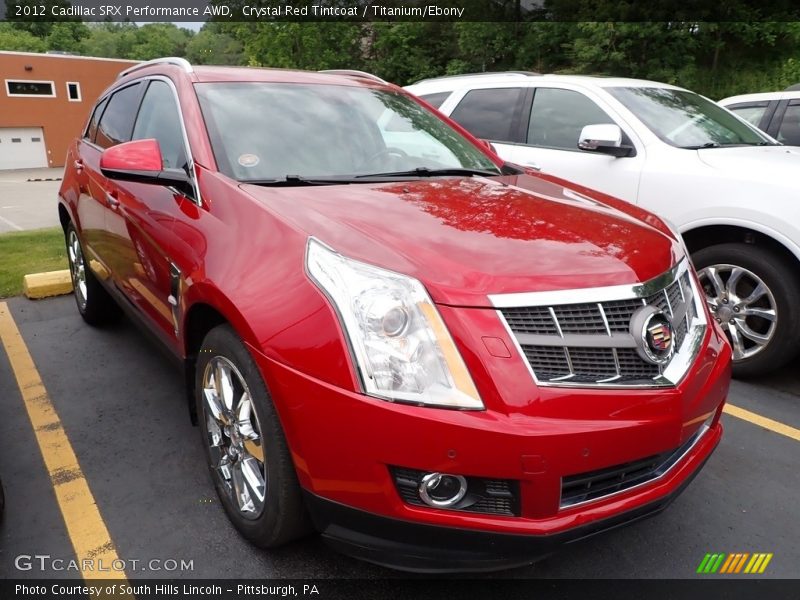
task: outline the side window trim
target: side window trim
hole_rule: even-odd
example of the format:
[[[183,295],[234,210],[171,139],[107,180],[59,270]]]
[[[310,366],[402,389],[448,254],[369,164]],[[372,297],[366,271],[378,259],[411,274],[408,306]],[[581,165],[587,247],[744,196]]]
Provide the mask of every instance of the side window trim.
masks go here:
[[[522,99],[516,126],[516,144],[521,145],[527,145],[527,133],[529,127],[536,87],[531,85],[526,87]]]
[[[783,121],[784,115],[789,104],[788,100],[775,101],[775,107],[770,118],[769,126],[765,131],[776,140]]]

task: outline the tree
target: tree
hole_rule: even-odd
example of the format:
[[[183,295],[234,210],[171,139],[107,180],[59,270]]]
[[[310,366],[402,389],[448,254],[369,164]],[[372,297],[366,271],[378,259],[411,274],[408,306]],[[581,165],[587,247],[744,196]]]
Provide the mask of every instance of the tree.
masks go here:
[[[226,33],[218,33],[206,26],[189,41],[186,47],[186,58],[191,62],[197,64],[238,65],[243,64],[244,60],[243,44]]]
[[[132,54],[133,48],[136,43],[137,26],[132,23],[93,23],[88,25],[89,35],[81,41],[81,53],[87,56],[92,56],[114,58],[129,58]]]
[[[127,58],[138,60],[148,60],[165,56],[183,56],[187,45],[193,34],[190,30],[179,28],[171,23],[149,23],[136,30],[134,35],[135,39],[134,44]]]
[[[81,48],[81,40],[89,36],[89,30],[85,24],[78,22],[61,22],[54,23],[50,31],[45,38],[45,42],[49,50],[53,50],[79,53]]]
[[[46,42],[27,31],[18,29],[7,23],[0,23],[0,49],[11,51],[34,52],[45,52],[47,48]]]
[[[242,43],[247,63],[253,66],[259,66],[316,70],[338,68],[358,68],[363,65],[362,32],[364,25],[359,23],[339,22],[329,22],[323,23],[283,21],[279,22],[266,22],[226,24],[223,30]]]
[[[391,23],[372,23],[369,34],[365,41],[368,47],[369,57],[367,68],[387,80],[402,85],[410,83],[424,78],[442,75],[446,72],[448,63],[453,56],[457,54],[457,43],[453,24],[446,22],[395,22]]]

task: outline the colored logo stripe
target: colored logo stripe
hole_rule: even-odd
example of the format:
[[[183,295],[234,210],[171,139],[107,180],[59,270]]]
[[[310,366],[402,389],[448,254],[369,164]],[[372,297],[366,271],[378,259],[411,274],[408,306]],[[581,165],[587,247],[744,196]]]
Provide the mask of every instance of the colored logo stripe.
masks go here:
[[[765,572],[767,566],[773,557],[773,553],[734,553],[730,554],[722,553],[707,553],[702,560],[695,572],[705,574],[736,574],[740,573],[751,574],[760,574]]]

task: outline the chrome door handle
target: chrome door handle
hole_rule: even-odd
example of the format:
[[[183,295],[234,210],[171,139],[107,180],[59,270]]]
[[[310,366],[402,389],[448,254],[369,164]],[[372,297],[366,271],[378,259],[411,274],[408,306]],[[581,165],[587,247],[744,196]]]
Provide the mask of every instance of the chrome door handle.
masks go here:
[[[74,168],[79,172],[83,170],[84,166],[83,161],[81,160],[75,160],[74,163]]]
[[[107,204],[110,208],[115,210],[119,205],[120,203],[118,199],[111,193],[107,192],[106,195],[106,200]]]

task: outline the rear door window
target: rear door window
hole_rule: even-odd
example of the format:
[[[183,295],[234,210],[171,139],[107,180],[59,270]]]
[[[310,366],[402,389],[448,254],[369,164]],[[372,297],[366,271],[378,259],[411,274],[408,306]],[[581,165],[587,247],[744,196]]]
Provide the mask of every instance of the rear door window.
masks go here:
[[[98,103],[93,112],[85,133],[84,138],[92,142],[95,141],[99,120],[107,103],[107,98]]]
[[[476,137],[487,140],[501,142],[513,142],[518,141],[514,129],[514,118],[524,94],[524,88],[497,88],[495,89],[478,89],[468,92],[451,114],[451,118],[460,124]]]

